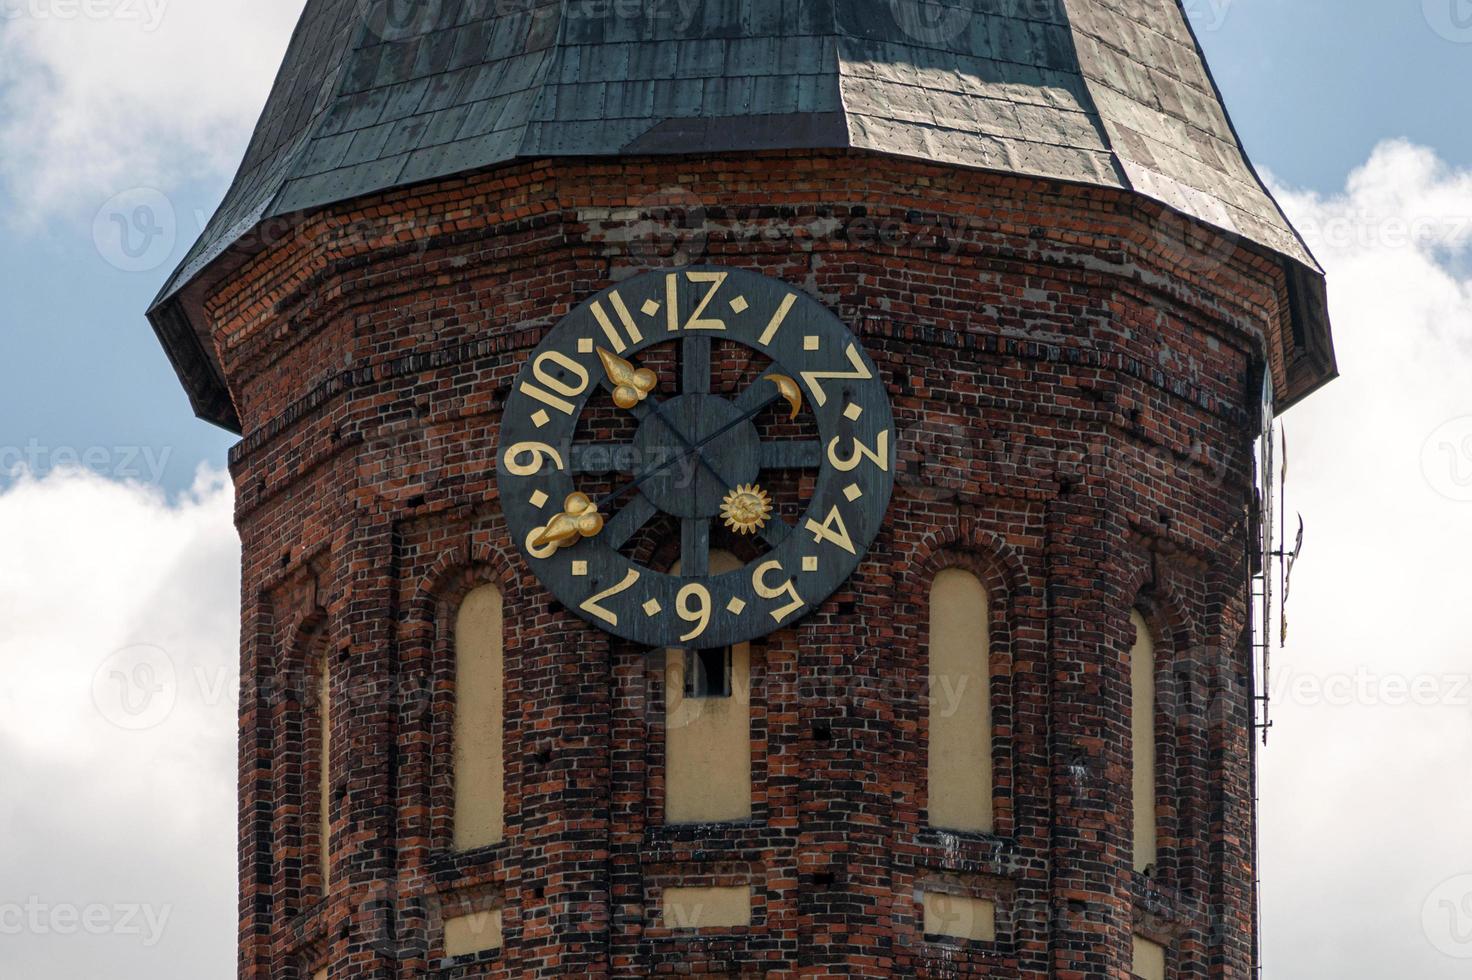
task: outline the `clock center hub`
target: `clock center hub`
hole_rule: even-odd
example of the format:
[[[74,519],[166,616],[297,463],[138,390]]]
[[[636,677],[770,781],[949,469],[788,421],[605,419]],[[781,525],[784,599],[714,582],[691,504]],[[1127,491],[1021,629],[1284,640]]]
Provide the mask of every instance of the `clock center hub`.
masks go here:
[[[669,466],[642,484],[639,491],[662,512],[681,518],[715,518],[721,513],[722,504],[731,489],[757,481],[760,470],[760,438],[751,420],[739,421],[742,413],[734,403],[713,394],[690,394],[674,397],[647,413],[633,441],[641,467],[649,467],[673,460]]]

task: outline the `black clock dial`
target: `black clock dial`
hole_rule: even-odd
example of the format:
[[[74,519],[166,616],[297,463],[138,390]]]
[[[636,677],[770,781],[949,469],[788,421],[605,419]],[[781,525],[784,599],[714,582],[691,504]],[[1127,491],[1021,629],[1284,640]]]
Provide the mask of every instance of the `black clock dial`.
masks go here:
[[[878,372],[852,333],[822,306],[783,282],[740,270],[698,267],[644,275],[608,289],[566,316],[531,354],[505,404],[498,469],[501,503],[512,533],[538,577],[562,603],[607,632],[652,647],[717,647],[748,641],[797,622],[826,599],[850,576],[880,530],[893,490],[895,441],[891,407]],[[745,567],[718,575],[710,574],[713,540],[740,540]],[[636,544],[662,526],[669,529],[668,561],[656,561]],[[754,365],[743,375],[720,368],[712,349],[730,351],[734,344]]]

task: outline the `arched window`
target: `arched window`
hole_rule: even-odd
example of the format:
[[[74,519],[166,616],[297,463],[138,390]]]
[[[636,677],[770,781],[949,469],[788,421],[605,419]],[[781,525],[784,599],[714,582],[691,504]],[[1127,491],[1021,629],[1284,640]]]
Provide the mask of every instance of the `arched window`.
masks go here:
[[[1136,610],[1130,618],[1135,630],[1135,638],[1130,654],[1133,795],[1133,844],[1134,870],[1144,872],[1156,863],[1158,854],[1157,789],[1158,785],[1156,731],[1157,712],[1155,644],[1145,618]]]
[[[968,570],[954,568],[941,571],[933,581],[930,598],[928,792],[930,825],[949,830],[991,833],[994,829],[989,599],[982,582]]]
[[[485,585],[467,594],[460,607],[455,627],[456,677],[456,703],[454,727],[454,847],[462,852],[499,843],[504,838],[504,777],[503,732],[504,706],[503,598],[496,586]]]

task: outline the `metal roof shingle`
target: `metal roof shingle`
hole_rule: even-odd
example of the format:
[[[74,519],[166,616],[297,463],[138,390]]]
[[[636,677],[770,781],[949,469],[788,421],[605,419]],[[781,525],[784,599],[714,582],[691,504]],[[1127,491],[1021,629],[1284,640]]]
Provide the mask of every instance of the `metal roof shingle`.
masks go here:
[[[763,148],[850,147],[953,164],[1134,190],[1198,219],[1243,235],[1318,276],[1317,265],[1246,159],[1177,0],[708,0],[643,4],[567,4],[557,0],[436,0],[408,19],[389,16],[394,0],[309,0],[237,176],[222,204],[149,311],[156,324],[179,324],[179,295],[260,220],[523,157],[641,153],[724,153]],[[227,395],[192,392],[197,404],[228,405]],[[191,340],[210,357],[207,338]]]

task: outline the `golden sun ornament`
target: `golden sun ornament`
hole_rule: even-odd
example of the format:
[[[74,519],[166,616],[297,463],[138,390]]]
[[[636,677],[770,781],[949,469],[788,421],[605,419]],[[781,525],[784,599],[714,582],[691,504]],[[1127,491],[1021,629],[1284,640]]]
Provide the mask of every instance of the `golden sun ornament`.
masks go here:
[[[765,527],[773,511],[771,499],[767,492],[755,484],[735,487],[723,500],[721,512],[727,527],[739,534],[750,535]]]

